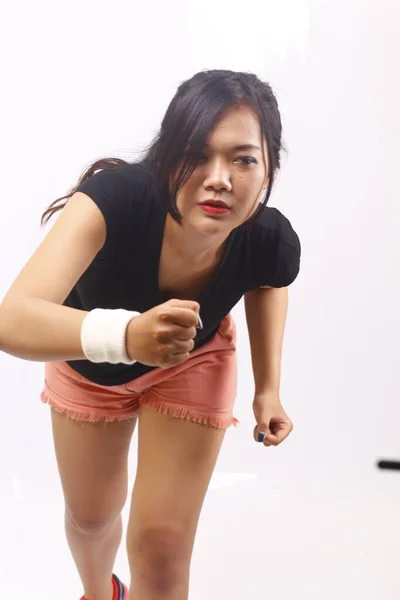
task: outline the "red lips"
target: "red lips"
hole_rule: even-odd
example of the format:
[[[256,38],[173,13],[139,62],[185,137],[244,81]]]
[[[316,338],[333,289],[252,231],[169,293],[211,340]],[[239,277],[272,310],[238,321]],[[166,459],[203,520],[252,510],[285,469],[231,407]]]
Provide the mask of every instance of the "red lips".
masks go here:
[[[202,205],[208,205],[216,207],[228,209],[230,208],[227,204],[222,201],[218,200],[206,200],[206,201],[199,203]]]

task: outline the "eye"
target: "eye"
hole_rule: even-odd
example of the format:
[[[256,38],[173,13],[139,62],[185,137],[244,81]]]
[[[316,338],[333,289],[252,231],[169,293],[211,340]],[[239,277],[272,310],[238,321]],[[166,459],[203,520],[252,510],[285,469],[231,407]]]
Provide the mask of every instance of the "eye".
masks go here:
[[[239,157],[235,160],[245,161],[249,161],[248,162],[244,162],[245,166],[249,166],[251,164],[257,164],[257,160],[252,157],[248,156],[241,156],[243,157]]]

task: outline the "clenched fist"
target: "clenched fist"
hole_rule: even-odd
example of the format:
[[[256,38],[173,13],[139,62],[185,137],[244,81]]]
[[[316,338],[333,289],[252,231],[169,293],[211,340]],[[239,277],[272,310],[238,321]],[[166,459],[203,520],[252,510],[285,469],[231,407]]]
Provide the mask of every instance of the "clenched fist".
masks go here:
[[[199,321],[199,314],[200,306],[196,301],[172,299],[133,318],[128,325],[126,335],[126,347],[127,353],[131,360],[136,360],[145,365],[167,368],[181,364],[187,360],[195,344],[194,339],[197,333],[196,326]]]

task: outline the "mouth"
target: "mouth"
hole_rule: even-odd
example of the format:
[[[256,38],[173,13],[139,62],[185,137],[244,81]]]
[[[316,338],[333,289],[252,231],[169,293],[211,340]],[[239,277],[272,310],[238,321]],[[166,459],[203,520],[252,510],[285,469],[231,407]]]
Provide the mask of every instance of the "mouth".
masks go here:
[[[218,200],[207,200],[205,201],[200,203],[200,206],[210,207],[223,209],[226,210],[230,210],[230,208],[227,204],[222,201]]]

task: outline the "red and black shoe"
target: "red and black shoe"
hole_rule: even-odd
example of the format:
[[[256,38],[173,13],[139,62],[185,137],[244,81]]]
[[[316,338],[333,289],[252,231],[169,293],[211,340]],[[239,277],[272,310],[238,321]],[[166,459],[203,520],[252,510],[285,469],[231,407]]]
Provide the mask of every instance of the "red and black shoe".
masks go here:
[[[127,587],[123,584],[115,574],[114,573],[112,577],[113,585],[113,596],[112,600],[128,600],[128,591]],[[85,596],[84,596],[80,599],[82,600],[86,600]]]

